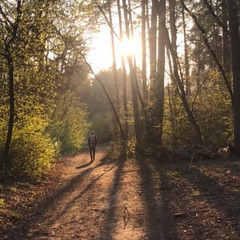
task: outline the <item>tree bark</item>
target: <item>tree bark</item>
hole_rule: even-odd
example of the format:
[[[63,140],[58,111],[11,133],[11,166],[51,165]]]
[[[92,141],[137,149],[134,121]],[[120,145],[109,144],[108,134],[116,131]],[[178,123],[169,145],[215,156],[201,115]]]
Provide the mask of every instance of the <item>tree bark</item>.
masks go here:
[[[13,27],[10,40],[6,43],[5,48],[5,52],[4,56],[7,61],[8,68],[9,88],[9,112],[8,129],[4,149],[3,148],[2,160],[0,164],[0,175],[1,173],[3,178],[4,174],[5,168],[7,166],[9,153],[13,130],[14,120],[15,97],[14,94],[14,60],[11,53],[14,41],[16,41],[18,28],[21,16],[21,0],[18,0],[16,10],[17,14],[15,22],[12,25]],[[4,18],[8,18],[7,17],[3,12],[3,11],[0,5],[0,12],[3,16]],[[8,23],[9,22],[11,21],[7,19]]]
[[[183,30],[184,46],[184,57],[185,67],[184,65],[185,73],[185,81],[186,95],[190,95],[191,93],[191,88],[190,77],[189,62],[188,49],[187,38],[186,29],[186,25],[184,9],[182,7],[182,12],[183,26]]]
[[[147,0],[142,0],[142,34],[142,85],[143,99],[146,104],[148,96],[147,85],[147,79],[146,74],[147,76],[146,69],[146,6]]]
[[[150,100],[154,99],[153,98],[154,81],[156,81],[156,67],[157,59],[156,61],[157,55],[156,56],[157,50],[157,23],[158,5],[158,0],[152,0],[152,4],[151,25],[149,31],[149,51],[150,59],[149,57],[150,65]]]
[[[138,148],[140,143],[141,143],[141,134],[139,116],[139,110],[137,97],[136,84],[136,75],[135,70],[133,64],[133,60],[131,55],[128,55],[127,58],[128,63],[129,67],[130,75],[131,88],[132,98],[133,114],[134,120],[134,127],[136,139],[136,148]],[[125,30],[127,38],[128,39],[130,39],[130,25],[128,15],[128,10],[126,0],[123,0],[124,19],[125,21]]]
[[[222,28],[222,33],[223,37],[222,44],[222,59],[223,65],[226,70],[226,72],[230,72],[231,67],[231,58],[229,52],[230,54],[229,43],[229,33],[228,29]],[[227,28],[226,26],[228,25],[227,12],[226,0],[222,0],[222,5],[221,3],[222,9],[222,20],[223,26],[225,26]]]
[[[236,0],[228,0],[227,3],[228,3],[229,23],[230,33],[231,43],[232,65],[233,82],[234,102],[234,108],[233,106],[234,112],[234,145],[235,153],[240,156],[240,41],[239,30],[238,13],[238,9]]]
[[[124,119],[124,131],[125,139],[128,140],[129,130],[128,117],[128,112],[127,95],[127,76],[126,69],[125,65],[124,56],[121,56],[122,67],[122,71],[123,91],[123,101]],[[122,41],[123,37],[123,33],[122,18],[121,9],[120,0],[117,0],[118,12],[119,30],[120,41]]]
[[[9,100],[10,98],[9,105],[9,115],[8,128],[7,135],[3,152],[3,160],[1,164],[1,171],[4,171],[5,166],[7,166],[10,147],[12,136],[14,120],[14,107],[15,103],[14,96],[14,68],[13,61],[12,57],[8,56],[7,58],[8,64],[8,68],[9,86]]]
[[[111,2],[112,1],[108,0],[108,10],[109,18],[110,30],[111,42],[112,56],[113,60],[112,64],[113,74],[115,90],[115,96],[116,110],[119,115],[120,112],[120,108],[119,91],[118,76],[117,72],[116,61],[115,42],[114,36],[112,15],[111,6]],[[117,129],[116,127],[117,125],[114,117],[113,124],[115,125],[114,130],[114,135],[116,138],[117,133]]]
[[[154,114],[157,120],[157,145],[159,148],[162,144],[163,123],[164,107],[164,86],[165,78],[164,80],[165,70],[165,40],[166,38],[164,29],[165,25],[166,5],[166,0],[160,0],[159,5],[159,9],[158,13],[159,17],[158,26],[158,59],[156,83],[156,87],[154,87],[154,95],[155,99]]]

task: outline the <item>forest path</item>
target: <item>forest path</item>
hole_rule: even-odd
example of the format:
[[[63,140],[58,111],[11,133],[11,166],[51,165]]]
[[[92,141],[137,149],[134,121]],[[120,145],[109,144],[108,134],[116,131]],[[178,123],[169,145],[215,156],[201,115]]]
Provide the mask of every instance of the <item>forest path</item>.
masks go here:
[[[15,191],[6,191],[6,202],[11,203],[5,211],[5,219],[0,215],[0,222],[4,226],[0,232],[0,240],[95,240],[235,240],[240,240],[240,209],[239,205],[240,191],[240,159],[232,158],[197,160],[193,163],[167,156],[160,156],[155,160],[142,156],[140,161],[136,159],[120,160],[111,160],[107,154],[107,145],[98,145],[96,153],[96,160],[91,164],[88,151],[82,152],[73,157],[61,157],[49,176],[39,183],[30,185],[26,182],[19,182],[16,188],[9,186],[4,188],[15,189]]]
[[[63,187],[53,196],[51,202],[46,205],[45,210],[40,217],[30,228],[25,239],[53,240],[82,239],[95,240],[93,239],[116,240],[130,239],[133,240],[148,239],[148,223],[149,217],[147,215],[143,191],[150,194],[149,189],[142,189],[142,180],[139,175],[140,170],[136,161],[131,159],[126,161],[122,160],[118,161],[109,159],[106,153],[106,145],[99,145],[96,151],[96,160],[91,164],[88,152],[78,154],[72,158],[67,158],[62,177],[65,183]],[[153,229],[152,239],[159,239],[159,229]],[[156,227],[160,223],[155,221]],[[168,219],[161,219],[165,221]]]

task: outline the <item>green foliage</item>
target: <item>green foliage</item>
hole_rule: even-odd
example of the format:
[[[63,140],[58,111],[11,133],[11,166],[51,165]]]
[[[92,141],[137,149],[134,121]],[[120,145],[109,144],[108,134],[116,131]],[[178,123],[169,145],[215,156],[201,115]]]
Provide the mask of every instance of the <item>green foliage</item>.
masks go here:
[[[55,149],[49,134],[45,133],[46,125],[48,124],[46,120],[40,117],[34,116],[33,117],[29,116],[26,120],[26,124],[19,124],[20,128],[15,128],[13,136],[11,148],[9,158],[8,169],[9,173],[13,175],[24,176],[30,177],[35,179],[40,177],[45,174],[52,164],[56,153]]]
[[[119,139],[114,139],[116,140],[111,141],[109,149],[109,153],[113,159],[117,159],[126,157],[131,158],[135,155],[136,151],[135,144],[136,146],[135,139],[131,138],[133,139],[126,140],[128,141],[123,142]]]
[[[192,107],[192,110],[202,133],[204,144],[208,146],[223,146],[232,142],[233,136],[233,113],[229,95],[224,86],[222,85],[221,80],[217,71],[211,71],[205,78],[210,80],[205,82],[200,88],[193,91],[192,95],[188,96],[188,100]],[[174,94],[175,92],[174,88],[172,85],[168,91],[168,95],[165,106],[165,112],[163,136],[165,145],[171,146],[190,145],[194,145],[193,133],[193,129],[187,117],[181,101],[179,95]]]
[[[164,145],[169,146],[179,147],[181,145],[188,144],[193,142],[192,137],[193,130],[187,118],[186,113],[183,107],[182,102],[179,96],[176,92],[174,87],[172,86],[168,86],[168,95],[170,95],[166,98],[165,109],[164,121],[163,130],[163,139]]]
[[[216,86],[214,90],[210,88],[205,90],[204,94],[201,94],[201,101],[199,101],[197,105],[198,111],[197,115],[200,127],[201,127],[204,141],[206,145],[224,146],[233,141],[233,113],[231,104],[229,96],[224,89]]]
[[[97,112],[91,117],[92,126],[91,126],[93,130],[94,130],[98,137],[98,140],[101,142],[106,142],[111,140],[111,136],[113,131],[112,126],[112,117],[110,113],[109,112],[105,113],[106,114]],[[104,116],[102,115],[104,114]]]
[[[115,118],[112,111],[110,104],[100,84],[94,79],[86,79],[85,83],[81,91],[81,100],[85,102],[86,105],[89,112],[89,120],[92,124],[92,128],[96,133],[98,137],[100,142],[111,141],[113,135],[113,131],[116,126],[117,125],[113,126],[113,122]],[[100,72],[98,76],[102,83],[103,83],[111,98],[114,102],[114,96],[113,79],[111,71],[104,71]]]
[[[135,154],[135,145],[136,145],[135,141],[136,143],[135,139],[130,139],[127,141],[126,152],[126,156],[129,157],[133,157]]]
[[[117,159],[121,157],[123,149],[123,145],[119,142],[115,141],[113,141],[110,143],[109,152],[110,154],[113,159]]]
[[[116,140],[112,141],[111,141],[109,149],[109,153],[112,158],[115,159],[124,158],[122,157],[126,156],[126,150],[123,143],[122,142],[122,141],[114,139]]]
[[[13,77],[14,99],[14,113],[13,132],[8,159],[7,169],[10,174],[38,178],[49,169],[55,156],[59,155],[59,151],[70,151],[74,149],[78,149],[85,140],[86,133],[89,127],[86,111],[79,100],[80,79],[86,77],[88,73],[84,67],[81,58],[86,49],[86,42],[83,38],[86,24],[90,27],[95,18],[89,21],[91,5],[87,2],[71,1],[44,2],[26,1],[19,5],[20,9],[17,14],[17,4],[5,1],[0,18],[6,18],[2,26],[2,34],[0,34],[0,45],[2,52],[0,59],[1,76],[0,93],[0,153],[4,148],[8,129],[9,107],[9,89],[8,60],[11,59],[14,69]]]
[[[90,123],[88,123],[87,118],[88,115],[84,105],[80,104],[79,103],[74,94],[73,95],[71,91],[67,91],[58,99],[58,103],[53,116],[52,123],[49,125],[48,130],[50,133],[51,137],[57,141],[62,153],[70,153],[75,151],[81,148],[86,141],[86,136],[89,131],[90,127]]]

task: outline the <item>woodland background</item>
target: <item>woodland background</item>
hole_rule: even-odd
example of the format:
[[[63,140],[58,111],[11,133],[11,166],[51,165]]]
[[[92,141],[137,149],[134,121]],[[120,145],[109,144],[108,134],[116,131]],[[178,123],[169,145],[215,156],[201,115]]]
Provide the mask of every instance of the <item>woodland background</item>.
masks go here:
[[[69,154],[80,150],[86,143],[87,136],[93,128],[97,134],[100,142],[111,141],[113,153],[118,156],[144,153],[158,155],[164,147],[170,149],[196,145],[217,149],[230,143],[234,145],[235,153],[240,154],[240,72],[239,1],[233,0],[184,0],[144,0],[140,1],[128,0],[106,1],[71,0],[67,1],[57,0],[1,0],[0,5],[0,162],[1,176],[26,176],[39,179],[50,168],[59,154]],[[111,41],[113,64],[109,69],[95,73],[87,58],[91,45],[91,36],[103,26],[108,28]],[[125,38],[134,40],[135,35],[140,35],[142,40],[140,65],[134,54],[123,55],[121,67],[117,67],[115,50],[116,42]]]

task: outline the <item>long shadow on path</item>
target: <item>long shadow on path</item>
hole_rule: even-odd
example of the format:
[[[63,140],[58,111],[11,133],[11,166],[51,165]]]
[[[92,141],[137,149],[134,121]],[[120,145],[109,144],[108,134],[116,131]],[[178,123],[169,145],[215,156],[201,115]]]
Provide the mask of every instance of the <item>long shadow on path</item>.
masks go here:
[[[118,195],[120,182],[122,174],[121,173],[126,160],[124,159],[123,159],[118,162],[118,166],[116,170],[115,171],[114,178],[111,184],[111,188],[109,189],[108,202],[108,211],[105,217],[105,219],[102,226],[102,229],[104,229],[104,233],[102,233],[101,238],[102,239],[106,240],[109,239],[114,239],[114,230],[116,226],[115,225],[116,221],[113,220],[116,218],[117,218],[116,207],[118,203]]]
[[[176,229],[176,222],[173,220],[171,210],[169,204],[169,196],[170,190],[166,184],[166,178],[165,174],[160,167],[159,162],[141,159],[141,161],[139,158],[138,163],[140,167],[140,171],[142,186],[142,198],[145,203],[147,224],[147,232],[149,239],[157,240],[161,239],[166,240],[175,240],[179,239]]]
[[[37,230],[38,228],[38,224],[44,220],[46,212],[47,213],[50,211],[54,212],[55,211],[59,213],[55,217],[51,219],[51,223],[54,224],[54,222],[68,212],[69,208],[82,196],[88,192],[100,178],[104,176],[108,171],[110,171],[118,165],[118,162],[106,171],[99,175],[90,179],[89,176],[94,170],[97,167],[104,166],[106,158],[104,157],[98,164],[92,167],[88,163],[75,168],[79,168],[83,169],[83,166],[88,167],[84,170],[78,175],[73,178],[69,181],[63,187],[52,194],[43,200],[44,201],[39,202],[36,211],[30,213],[25,217],[29,220],[25,222],[24,221],[20,227],[22,231],[20,235],[19,233],[20,231],[17,232],[18,235],[14,234],[16,233],[10,229],[7,234],[9,239],[15,239],[19,240],[24,239],[24,240],[29,239],[34,239],[35,235],[37,235],[42,232],[42,229]],[[66,196],[72,193],[75,189],[79,189],[79,193],[71,199],[71,201],[66,203],[63,208],[60,212],[57,211],[58,207],[58,203],[62,201]],[[31,229],[35,229],[36,231],[29,235],[29,231],[31,231]],[[31,236],[30,238],[27,236]]]
[[[181,173],[183,177],[193,184],[194,188],[199,190],[199,199],[205,202],[210,206],[215,209],[217,213],[212,219],[212,223],[224,232],[224,228],[225,229],[229,228],[232,236],[226,236],[232,239],[240,239],[240,207],[239,203],[240,195],[238,188],[240,187],[235,185],[234,180],[235,177],[239,177],[239,171],[234,177],[234,173],[237,167],[233,170],[233,174],[228,176],[226,172],[226,180],[221,179],[217,180],[214,176],[214,171],[217,171],[217,173],[221,170],[219,166],[217,168],[212,163],[212,171],[209,175],[205,173],[196,167],[192,168],[190,172],[185,172],[187,171]],[[203,227],[197,221],[195,225],[199,229]],[[211,212],[209,209],[209,216]],[[208,230],[206,228],[205,232]],[[222,184],[220,181],[222,180]]]

